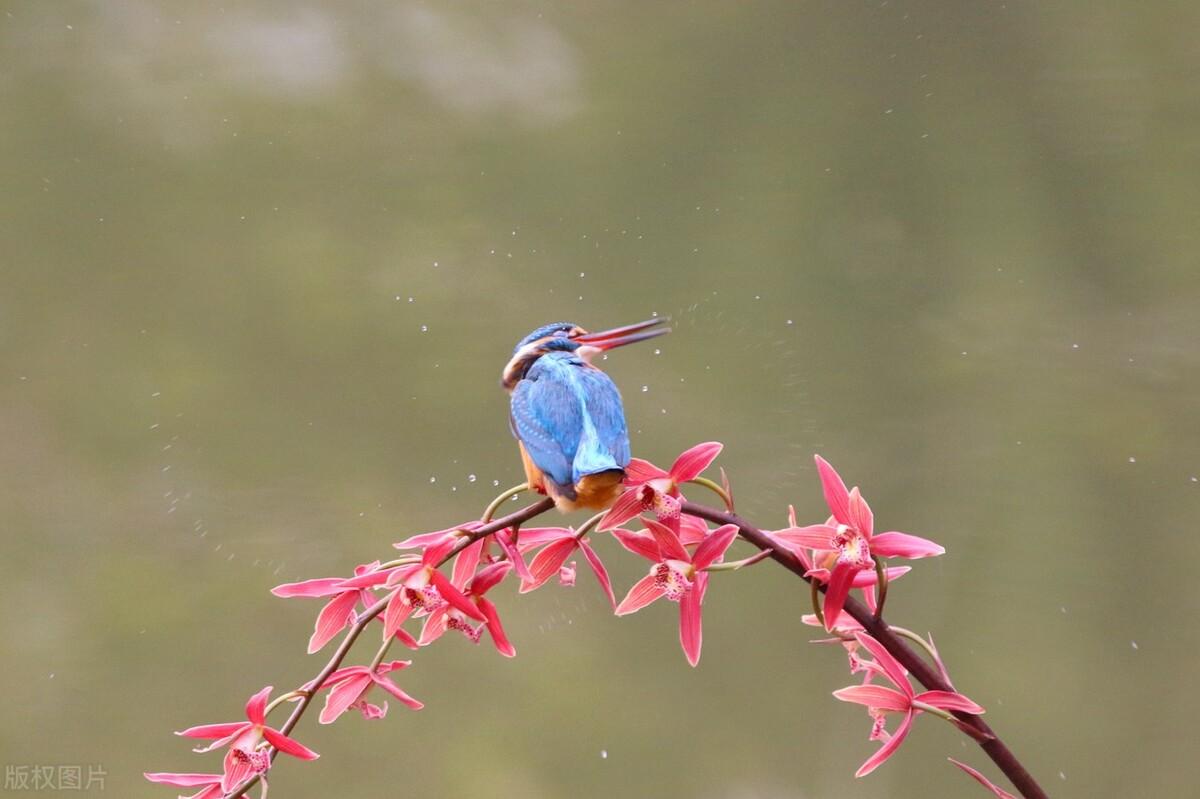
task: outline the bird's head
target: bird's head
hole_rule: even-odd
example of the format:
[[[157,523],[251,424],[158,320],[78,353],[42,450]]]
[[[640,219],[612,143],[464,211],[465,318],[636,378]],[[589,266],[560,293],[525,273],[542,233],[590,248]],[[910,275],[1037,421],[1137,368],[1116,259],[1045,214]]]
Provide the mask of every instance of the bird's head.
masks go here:
[[[591,333],[578,325],[568,322],[553,323],[537,328],[518,342],[502,374],[502,386],[511,391],[537,359],[550,352],[561,351],[572,352],[587,361],[596,355],[615,348],[669,333],[671,329],[663,326],[669,319],[656,318],[642,322],[599,332]]]

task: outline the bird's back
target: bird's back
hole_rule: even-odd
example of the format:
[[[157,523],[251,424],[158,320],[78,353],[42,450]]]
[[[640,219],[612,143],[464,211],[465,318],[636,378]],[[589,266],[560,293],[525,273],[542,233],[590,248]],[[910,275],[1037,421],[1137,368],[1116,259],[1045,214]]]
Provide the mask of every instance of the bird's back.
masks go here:
[[[603,508],[614,499],[630,457],[628,437],[620,394],[609,377],[571,353],[547,353],[536,361],[513,391],[510,417],[514,434],[522,443],[530,459],[559,492],[580,505]]]

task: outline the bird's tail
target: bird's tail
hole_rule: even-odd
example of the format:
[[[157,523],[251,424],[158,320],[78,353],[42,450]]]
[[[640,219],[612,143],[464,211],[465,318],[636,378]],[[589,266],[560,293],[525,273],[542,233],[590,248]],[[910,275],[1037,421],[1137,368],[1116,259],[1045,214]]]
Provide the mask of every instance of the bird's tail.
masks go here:
[[[549,492],[560,510],[567,511],[583,508],[602,510],[609,508],[622,492],[622,485],[625,474],[623,469],[616,468],[585,475],[571,487],[553,485],[552,481],[546,481]]]

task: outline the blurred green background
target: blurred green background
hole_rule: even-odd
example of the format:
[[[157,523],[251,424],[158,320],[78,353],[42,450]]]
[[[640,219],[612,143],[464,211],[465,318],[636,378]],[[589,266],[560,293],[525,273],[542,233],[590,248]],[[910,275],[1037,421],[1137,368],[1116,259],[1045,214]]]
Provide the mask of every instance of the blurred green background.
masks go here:
[[[521,473],[497,376],[515,341],[536,324],[565,318],[593,329],[670,314],[674,335],[615,355],[604,365],[624,390],[635,454],[665,464],[688,444],[720,438],[742,513],[766,526],[783,526],[788,502],[809,522],[825,516],[810,456],[819,450],[866,492],[882,529],[904,529],[946,544],[947,557],[918,563],[888,601],[892,622],[935,634],[960,689],[989,708],[988,718],[1054,796],[1194,796],[1196,780],[1197,520],[1200,509],[1200,276],[1196,255],[1200,194],[1199,8],[1129,2],[444,3],[108,2],[11,2],[0,5],[0,270],[0,659],[0,761],[11,764],[103,764],[111,796],[172,796],[140,779],[142,770],[204,771],[218,767],[170,733],[191,724],[236,719],[251,691],[303,682],[324,662],[303,653],[318,602],[274,599],[267,589],[283,581],[345,573],[407,534],[466,520]],[[973,797],[984,794],[942,759],[953,754],[997,776],[984,757],[946,725],[924,718],[896,758],[864,781],[851,774],[872,751],[867,714],[828,695],[848,681],[841,653],[807,644],[805,589],[767,564],[713,580],[701,668],[687,668],[668,604],[617,621],[582,568],[578,587],[497,597],[520,656],[511,662],[456,635],[420,653],[399,681],[428,707],[321,728],[309,717],[296,735],[324,755],[312,765],[284,762],[271,777],[272,797],[427,796]],[[622,592],[645,566],[600,539]]]

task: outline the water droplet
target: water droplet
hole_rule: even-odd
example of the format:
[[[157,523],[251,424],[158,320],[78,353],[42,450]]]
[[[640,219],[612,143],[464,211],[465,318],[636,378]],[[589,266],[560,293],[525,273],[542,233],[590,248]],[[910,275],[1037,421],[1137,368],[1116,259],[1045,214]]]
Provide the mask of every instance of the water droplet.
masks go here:
[[[788,326],[792,326],[794,323],[792,319],[789,319],[785,321]]]
[[[1136,463],[1136,458],[1131,456],[1131,457],[1128,458],[1128,462],[1131,463]]]
[[[648,389],[648,385],[643,385],[640,390],[644,393],[648,392],[649,388]]]
[[[1131,646],[1133,650],[1138,650],[1139,646],[1137,642],[1135,641],[1131,641]]]
[[[431,476],[429,480],[430,483],[436,483],[436,476]]]
[[[606,749],[602,749],[600,753],[601,758],[603,759],[607,759],[608,757],[608,753]]]
[[[498,487],[500,483],[499,479],[495,479],[491,482],[494,487]]]
[[[468,477],[468,481],[472,483],[476,482],[477,478],[478,477],[474,474],[469,474]]]
[[[657,349],[657,347],[654,351],[655,356],[656,355],[660,355],[661,353],[661,349]]]
[[[427,332],[428,332],[428,326],[423,324],[424,325],[421,325],[420,329],[422,333]]]

